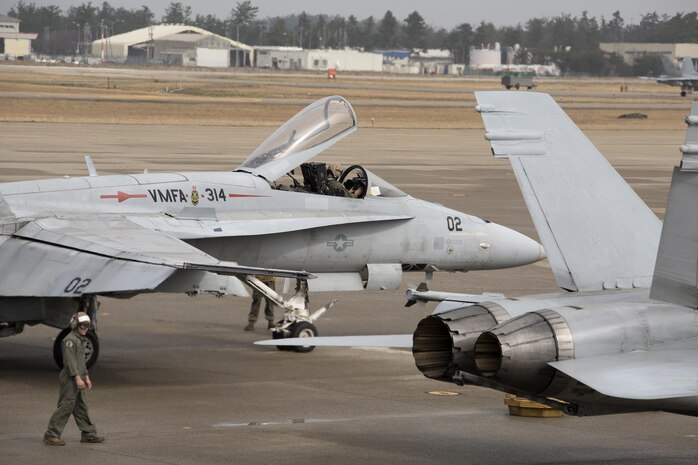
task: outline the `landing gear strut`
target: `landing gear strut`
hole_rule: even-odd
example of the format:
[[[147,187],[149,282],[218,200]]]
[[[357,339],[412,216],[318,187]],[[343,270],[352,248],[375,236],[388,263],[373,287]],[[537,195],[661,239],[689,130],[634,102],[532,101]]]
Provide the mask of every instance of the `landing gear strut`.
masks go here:
[[[277,323],[272,330],[272,339],[279,339],[301,337],[314,337],[318,335],[317,327],[312,323],[330,308],[336,304],[337,300],[333,300],[311,314],[309,310],[308,287],[307,280],[299,277],[296,282],[296,293],[287,300],[252,275],[246,275],[245,282],[285,310],[284,318]],[[280,350],[291,350],[301,353],[311,352],[316,346],[276,346]]]

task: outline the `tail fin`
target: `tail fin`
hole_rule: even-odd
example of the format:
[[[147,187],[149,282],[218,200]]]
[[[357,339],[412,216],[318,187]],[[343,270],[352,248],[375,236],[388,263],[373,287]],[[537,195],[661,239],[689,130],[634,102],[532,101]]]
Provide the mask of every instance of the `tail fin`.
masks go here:
[[[696,70],[694,66],[693,59],[690,57],[683,57],[682,62],[681,75],[684,76],[689,76],[694,75],[696,74]]]
[[[664,74],[667,76],[677,77],[681,75],[681,70],[677,66],[670,56],[663,54],[660,57],[664,71]]]
[[[698,309],[698,204],[696,200],[698,196],[698,103],[693,102],[691,115],[686,118],[688,128],[685,143],[680,149],[683,154],[680,166],[675,167],[669,194],[650,295],[652,299],[660,300]]]
[[[573,291],[597,290],[613,288],[649,287],[654,266],[661,229],[661,222],[583,134],[549,95],[540,93],[476,92],[477,109],[481,114],[495,157],[509,158],[541,241],[546,250],[556,281],[561,288]]]

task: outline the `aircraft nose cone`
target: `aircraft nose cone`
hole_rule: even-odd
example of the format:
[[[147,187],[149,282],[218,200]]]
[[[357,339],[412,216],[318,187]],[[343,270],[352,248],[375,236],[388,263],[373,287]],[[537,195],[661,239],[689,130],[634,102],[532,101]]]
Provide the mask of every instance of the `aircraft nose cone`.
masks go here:
[[[487,269],[496,269],[520,266],[536,262],[547,257],[544,248],[537,242],[518,232],[503,226],[493,223],[489,223],[489,234],[490,258]]]

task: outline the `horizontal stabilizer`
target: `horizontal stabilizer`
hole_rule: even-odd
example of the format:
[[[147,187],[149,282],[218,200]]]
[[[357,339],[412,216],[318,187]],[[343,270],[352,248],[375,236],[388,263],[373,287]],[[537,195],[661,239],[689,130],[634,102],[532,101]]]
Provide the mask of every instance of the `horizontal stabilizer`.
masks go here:
[[[573,291],[588,291],[619,288],[649,287],[654,267],[661,226],[659,220],[549,95],[529,92],[476,92],[477,106],[485,125],[494,156],[509,159],[558,284],[561,288]]]
[[[396,348],[412,348],[412,334],[399,334],[397,335],[386,335],[352,336],[320,337],[278,339],[258,341],[253,343],[257,345],[270,346],[296,346],[341,347],[373,347]]]
[[[698,350],[678,349],[668,350],[636,351],[625,353],[553,362],[548,364],[605,395],[618,398],[644,400],[677,398],[698,396]]]

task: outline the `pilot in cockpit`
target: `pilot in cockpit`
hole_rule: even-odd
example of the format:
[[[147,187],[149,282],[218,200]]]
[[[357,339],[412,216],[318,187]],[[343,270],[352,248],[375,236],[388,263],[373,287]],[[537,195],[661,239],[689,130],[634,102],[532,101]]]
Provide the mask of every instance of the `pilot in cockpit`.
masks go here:
[[[363,198],[366,192],[366,182],[362,178],[356,177],[352,179],[345,182],[344,186],[348,191],[352,197],[357,198]]]
[[[341,177],[342,169],[341,165],[334,163],[327,165],[327,176],[325,183],[327,190],[327,194],[330,195],[342,197],[352,197],[351,193],[338,179]]]

